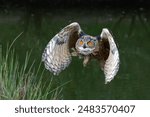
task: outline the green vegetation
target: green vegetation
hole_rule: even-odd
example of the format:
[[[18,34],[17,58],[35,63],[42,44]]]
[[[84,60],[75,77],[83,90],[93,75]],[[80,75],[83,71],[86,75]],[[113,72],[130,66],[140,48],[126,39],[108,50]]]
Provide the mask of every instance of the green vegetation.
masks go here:
[[[150,41],[149,36],[150,38],[150,23],[148,15],[144,13],[139,14],[130,12],[126,12],[126,16],[122,17],[122,10],[102,10],[97,9],[93,10],[83,10],[79,9],[73,10],[65,10],[60,9],[54,10],[48,13],[43,13],[41,17],[41,23],[36,21],[32,15],[28,23],[27,23],[23,13],[21,12],[13,12],[9,14],[0,14],[0,36],[1,42],[0,42],[3,46],[3,55],[1,60],[0,69],[0,76],[1,74],[0,82],[1,92],[0,90],[1,99],[60,99],[63,94],[63,99],[150,99],[150,95],[149,91],[150,87],[150,76],[149,72],[150,58],[150,50],[149,45]],[[41,56],[44,49],[46,45],[53,36],[62,28],[68,24],[75,21],[79,22],[82,28],[87,34],[96,35],[100,34],[102,28],[105,27],[109,28],[112,32],[116,41],[119,46],[120,57],[121,61],[120,65],[120,69],[117,75],[114,80],[110,83],[106,85],[104,83],[104,77],[103,73],[98,66],[96,61],[92,61],[85,69],[82,65],[82,58],[81,60],[75,57],[69,67],[65,70],[58,76],[53,76],[48,70],[42,71],[45,69],[43,63],[41,63]],[[11,48],[8,54],[7,44],[13,41],[17,34],[21,32],[22,30],[26,30],[13,45],[15,51]],[[26,52],[29,52],[32,51],[32,54]],[[51,91],[55,91],[52,94]],[[62,88],[57,88],[58,87],[64,87]],[[69,83],[65,83],[69,81]]]
[[[43,77],[44,71],[43,69],[41,73],[41,62],[36,70],[34,67],[35,62],[33,60],[32,64],[29,64],[29,60],[31,55],[31,53],[27,52],[25,56],[25,59],[23,63],[19,63],[18,58],[15,54],[15,50],[12,47],[17,38],[19,38],[20,37],[22,33],[20,33],[8,48],[5,55],[2,54],[2,46],[0,49],[0,58],[1,56],[0,63],[0,99],[61,99],[62,97],[61,90],[62,92],[62,86],[61,86],[54,88],[53,87],[53,78],[50,79],[48,85],[45,84],[48,82],[44,81],[43,83],[44,75]]]

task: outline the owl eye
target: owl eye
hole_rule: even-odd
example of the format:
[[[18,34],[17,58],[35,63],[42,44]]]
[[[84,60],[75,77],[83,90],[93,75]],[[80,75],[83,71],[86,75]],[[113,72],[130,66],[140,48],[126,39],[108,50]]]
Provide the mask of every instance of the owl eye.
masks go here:
[[[91,47],[94,46],[94,43],[90,41],[86,43],[88,44],[87,45]]]
[[[82,40],[78,43],[81,45],[83,45],[83,41]]]

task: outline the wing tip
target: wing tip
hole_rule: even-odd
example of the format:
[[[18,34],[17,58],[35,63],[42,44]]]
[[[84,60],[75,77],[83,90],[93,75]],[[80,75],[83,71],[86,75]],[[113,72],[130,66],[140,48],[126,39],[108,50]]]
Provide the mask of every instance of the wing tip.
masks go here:
[[[74,22],[70,24],[69,27],[74,27],[79,31],[77,32],[81,32],[81,30],[80,26],[78,22]]]
[[[114,78],[115,77],[111,77],[113,78],[105,79],[105,84],[107,84],[111,82]]]
[[[79,23],[78,22],[74,22],[69,25],[71,26],[79,26]]]
[[[109,32],[108,28],[103,28],[102,31],[107,32],[108,31]]]
[[[107,28],[103,28],[100,36],[102,37],[100,38],[107,38],[107,35],[110,34],[109,30]]]

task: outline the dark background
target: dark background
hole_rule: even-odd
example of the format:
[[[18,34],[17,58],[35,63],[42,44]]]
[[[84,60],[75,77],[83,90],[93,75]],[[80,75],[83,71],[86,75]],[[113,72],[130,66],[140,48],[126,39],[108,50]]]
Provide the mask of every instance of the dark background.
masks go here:
[[[47,9],[56,8],[66,8],[79,7],[83,8],[98,7],[106,7],[104,6],[111,7],[125,8],[129,7],[131,8],[140,7],[145,7],[149,8],[150,1],[146,0],[27,0],[23,1],[19,0],[1,0],[1,5],[0,3],[1,8],[8,8],[6,7],[15,8],[19,8],[23,7],[32,6],[32,8],[36,8],[34,7]]]
[[[73,58],[72,62],[69,67],[65,70],[58,76],[53,76],[49,71],[45,70],[43,78],[43,87],[46,83],[46,87],[50,85],[50,81],[53,77],[54,81],[54,87],[61,86],[63,87],[61,93],[62,94],[61,99],[150,99],[150,76],[149,72],[150,58],[150,19],[150,1],[148,0],[0,0],[0,43],[3,47],[3,53],[5,53],[7,49],[7,45],[9,45],[20,32],[24,32],[14,44],[13,47],[21,65],[24,65],[24,60],[26,56],[25,53],[32,51],[29,63],[30,66],[35,60],[34,66],[36,70],[41,61],[41,56],[46,45],[52,37],[60,31],[64,27],[74,21],[78,22],[84,31],[88,34],[93,35],[99,35],[102,28],[106,27],[111,30],[117,43],[119,47],[120,58],[121,62],[119,71],[116,77],[109,84],[105,85],[104,82],[104,75],[98,66],[96,61],[92,61],[85,69],[82,65],[82,60],[77,58]],[[50,96],[47,96],[43,99],[51,99]],[[42,70],[45,69],[42,62]],[[14,96],[10,99],[16,99]],[[10,88],[10,92],[14,92]],[[69,81],[72,81],[66,84],[64,84]],[[6,95],[9,90],[6,90]],[[35,92],[32,90],[31,94]],[[43,93],[46,90],[42,90]],[[23,99],[29,99],[28,97]]]

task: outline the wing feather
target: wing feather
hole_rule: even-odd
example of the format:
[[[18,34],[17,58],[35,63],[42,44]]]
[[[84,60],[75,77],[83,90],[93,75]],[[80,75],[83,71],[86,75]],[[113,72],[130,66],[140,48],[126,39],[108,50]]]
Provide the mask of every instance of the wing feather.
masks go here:
[[[79,34],[81,31],[80,25],[77,23],[75,22],[65,27],[57,34],[53,37],[47,45],[42,55],[42,61],[44,62],[45,66],[45,68],[51,72],[55,75],[57,75],[63,70],[67,67],[68,67],[71,61],[71,56],[70,51],[69,49],[73,46],[75,46],[75,44],[79,36]]]
[[[120,62],[118,49],[113,38],[108,29],[104,28],[102,31],[101,36],[102,41],[106,40],[105,41],[108,43],[106,44],[110,46],[107,48],[105,48],[105,45],[103,49],[105,49],[105,51],[108,51],[108,55],[106,60],[105,60],[103,68],[105,76],[105,82],[106,84],[112,80],[117,73],[119,69],[119,62]]]

